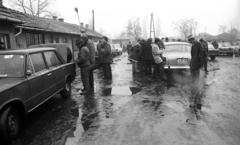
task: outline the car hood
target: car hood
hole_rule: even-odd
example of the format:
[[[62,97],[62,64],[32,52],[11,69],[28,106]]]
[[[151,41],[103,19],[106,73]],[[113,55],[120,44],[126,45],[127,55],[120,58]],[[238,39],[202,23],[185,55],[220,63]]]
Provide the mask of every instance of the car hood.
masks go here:
[[[191,56],[190,52],[163,52],[163,55],[167,57],[167,59],[171,59],[170,60],[172,59],[181,58],[186,58],[190,59],[191,57]]]
[[[0,78],[0,92],[4,92],[3,91],[8,89],[22,82],[23,80],[23,78]]]

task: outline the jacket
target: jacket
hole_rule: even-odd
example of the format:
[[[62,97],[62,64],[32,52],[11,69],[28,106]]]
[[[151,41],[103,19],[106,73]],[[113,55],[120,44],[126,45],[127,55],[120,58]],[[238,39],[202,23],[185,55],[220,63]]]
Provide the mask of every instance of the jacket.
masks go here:
[[[148,39],[143,45],[142,52],[144,61],[145,60],[154,61],[154,59],[152,53],[151,39]]]
[[[88,44],[88,47],[90,51],[90,64],[96,63],[95,62],[95,47],[93,43],[89,43],[91,44]]]
[[[208,56],[208,43],[205,41],[204,41],[200,44],[202,44],[203,50],[203,55],[201,56],[206,57]]]
[[[101,54],[100,59],[101,57],[100,63],[112,63],[111,48],[110,44],[106,42],[107,43],[102,44],[100,48],[99,46],[100,56]]]
[[[89,62],[90,56],[90,52],[88,48],[89,47],[83,46],[79,51],[78,56],[77,63],[80,68],[82,67],[86,67],[90,65],[90,60]]]
[[[127,52],[130,53],[131,51],[132,46],[133,45],[129,44],[127,46]]]
[[[162,57],[161,59],[160,54],[164,53],[162,52],[164,51],[160,50],[157,44],[152,44],[152,54],[155,61],[155,63],[159,64],[159,63],[163,62]]]
[[[132,47],[130,57],[129,55],[129,60],[137,62],[140,60],[140,57],[141,45],[138,43]]]
[[[191,53],[190,69],[199,69],[201,66],[202,62],[201,60],[203,51],[202,44],[200,42],[195,40],[196,41],[192,44]]]

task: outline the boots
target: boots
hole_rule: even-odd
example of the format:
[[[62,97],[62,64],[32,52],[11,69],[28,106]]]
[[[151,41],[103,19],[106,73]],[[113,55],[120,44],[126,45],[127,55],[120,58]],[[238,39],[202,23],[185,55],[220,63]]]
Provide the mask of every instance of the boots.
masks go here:
[[[163,81],[166,81],[167,79],[164,68],[164,65],[162,61],[160,64],[160,69],[159,67],[160,73],[160,75]]]

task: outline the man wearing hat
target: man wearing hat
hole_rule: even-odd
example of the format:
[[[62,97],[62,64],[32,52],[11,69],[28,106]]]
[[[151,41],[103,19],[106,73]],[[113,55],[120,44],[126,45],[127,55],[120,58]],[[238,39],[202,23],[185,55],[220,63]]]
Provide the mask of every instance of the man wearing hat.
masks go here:
[[[105,36],[103,36],[101,42],[100,49],[99,47],[100,54],[98,55],[102,57],[101,58],[99,61],[100,61],[99,64],[100,62],[100,67],[102,67],[104,75],[104,79],[112,79],[112,75],[111,68],[110,64],[112,63],[111,48],[110,44],[108,42],[108,38]]]
[[[2,50],[6,50],[5,45],[4,43],[0,41],[0,52]]]
[[[208,49],[208,44],[202,37],[199,41],[201,42],[203,49],[202,61],[204,68],[205,72],[207,73],[208,72],[207,67],[207,63]]]
[[[76,41],[76,45],[79,49],[78,58],[76,62],[80,68],[81,74],[81,78],[83,85],[84,89],[83,87],[82,92],[81,94],[86,94],[89,90],[89,75],[88,68],[90,64],[90,52],[88,47],[87,46],[88,38],[87,36],[83,36],[78,40]]]
[[[203,51],[202,46],[202,44],[198,41],[191,35],[189,36],[188,37],[188,41],[192,44],[191,53],[190,70],[192,78],[193,83],[198,82],[200,74],[200,68],[202,65],[202,59],[201,61]]]

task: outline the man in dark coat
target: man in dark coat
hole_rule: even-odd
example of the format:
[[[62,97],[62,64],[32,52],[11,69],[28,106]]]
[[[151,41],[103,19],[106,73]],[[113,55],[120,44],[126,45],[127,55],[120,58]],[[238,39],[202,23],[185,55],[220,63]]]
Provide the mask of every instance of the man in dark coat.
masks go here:
[[[127,46],[127,51],[128,55],[130,55],[132,46],[131,42],[129,42],[129,44]]]
[[[191,53],[190,70],[192,77],[192,79],[193,83],[198,82],[200,74],[200,67],[202,66],[202,62],[201,60],[203,51],[202,44],[198,41],[191,35],[189,36],[188,37],[188,41],[192,44]]]
[[[79,49],[78,58],[76,62],[80,68],[81,74],[81,78],[83,85],[84,88],[83,89],[81,94],[86,94],[89,90],[89,75],[88,68],[90,64],[90,52],[88,46],[87,48],[87,43],[88,39],[87,36],[82,36],[79,41],[78,39],[76,42],[76,45]]]
[[[100,66],[102,67],[104,75],[104,79],[112,79],[112,75],[111,68],[110,64],[112,63],[111,48],[110,44],[108,42],[108,38],[105,36],[103,36],[101,41],[102,43],[101,47],[99,48],[100,54],[99,53],[100,57]]]
[[[202,61],[204,68],[205,72],[207,73],[208,72],[207,65],[208,50],[208,43],[207,42],[202,39],[204,38],[201,38],[200,41],[202,45],[203,48]]]
[[[92,39],[88,39],[88,47],[90,51],[90,58],[89,62],[90,60],[89,73],[89,84],[91,89],[95,88],[94,87],[94,81],[93,70],[96,69],[95,58],[95,47],[92,41],[90,40]]]
[[[151,44],[152,42],[152,38],[149,38],[143,45],[142,51],[144,62],[145,60],[145,74],[151,74],[152,72],[152,63],[154,63],[154,59],[152,55],[152,48]]]
[[[215,49],[218,49],[219,46],[217,42],[216,41],[215,39],[213,43],[212,43]]]

